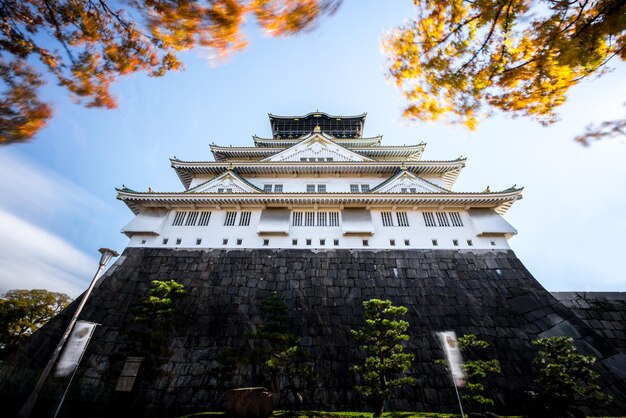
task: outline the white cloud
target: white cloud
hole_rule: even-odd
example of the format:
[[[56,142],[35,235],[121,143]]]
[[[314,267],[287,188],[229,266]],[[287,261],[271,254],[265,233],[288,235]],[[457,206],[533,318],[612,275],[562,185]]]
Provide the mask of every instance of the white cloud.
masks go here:
[[[73,216],[86,216],[90,211],[107,209],[108,207],[102,200],[53,171],[37,165],[21,157],[15,153],[0,153],[0,194],[3,198],[0,207],[13,213],[20,213],[20,216],[28,218],[49,219],[60,216],[62,212],[66,213],[71,212]]]
[[[74,298],[84,291],[88,282],[97,269],[97,260],[89,257],[64,240],[12,214],[0,209],[0,267],[0,289],[2,293],[10,289],[26,289],[39,288],[66,293]]]
[[[89,219],[95,213],[108,211],[109,207],[100,199],[57,173],[41,166],[13,152],[2,152],[0,156],[0,246],[0,294],[12,289],[28,289],[37,288],[66,293],[75,298],[85,289],[97,267],[97,259],[87,255],[70,242],[60,236],[73,227],[77,218]]]

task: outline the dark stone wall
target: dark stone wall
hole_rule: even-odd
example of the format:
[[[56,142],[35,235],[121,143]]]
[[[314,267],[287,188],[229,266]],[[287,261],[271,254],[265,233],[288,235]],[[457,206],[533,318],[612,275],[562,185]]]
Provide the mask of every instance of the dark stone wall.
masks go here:
[[[597,333],[602,336],[621,352],[626,354],[626,292],[551,292],[560,302],[567,307]]]
[[[263,384],[263,378],[253,366],[226,367],[225,355],[247,350],[248,336],[262,320],[262,300],[276,291],[289,305],[289,325],[307,351],[317,380],[305,392],[305,407],[336,410],[368,408],[363,399],[352,390],[357,378],[349,369],[359,358],[358,348],[349,331],[362,325],[362,300],[384,298],[407,307],[411,338],[407,347],[417,357],[412,371],[418,384],[403,389],[386,406],[392,410],[457,412],[455,396],[448,374],[433,362],[443,356],[434,332],[453,329],[459,336],[470,332],[492,343],[492,355],[501,361],[503,373],[492,380],[499,412],[520,412],[524,407],[524,391],[532,387],[534,351],[529,342],[539,336],[572,335],[580,349],[598,357],[597,367],[601,374],[600,385],[615,398],[609,407],[599,413],[618,414],[626,410],[626,356],[559,302],[532,277],[512,251],[422,250],[391,251],[225,250],[173,250],[128,248],[100,281],[80,318],[103,324],[97,328],[68,393],[64,416],[171,415],[202,409],[222,409],[223,392],[234,387]],[[164,336],[163,346],[167,359],[154,371],[142,370],[131,394],[114,392],[126,357],[135,355],[131,343],[137,310],[151,280],[175,279],[184,284],[188,292],[179,302],[174,331]],[[75,304],[11,353],[0,367],[0,400],[12,414],[19,408],[57,340]],[[42,414],[58,401],[66,381],[51,379],[42,396],[38,412]]]

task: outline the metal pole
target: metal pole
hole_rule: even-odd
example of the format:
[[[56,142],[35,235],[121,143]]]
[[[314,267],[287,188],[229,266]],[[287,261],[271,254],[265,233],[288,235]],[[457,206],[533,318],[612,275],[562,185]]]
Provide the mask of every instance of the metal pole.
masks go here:
[[[455,389],[455,391],[459,405],[460,410],[461,414],[461,417],[464,418],[464,412],[462,406],[461,400],[457,386],[453,376],[451,372],[451,374],[452,382]]]
[[[29,397],[17,415],[20,418],[29,418],[32,414],[35,405],[38,399],[39,394],[52,369],[73,329],[76,322],[91,293],[100,274],[103,269],[113,256],[118,256],[119,254],[113,250],[102,248],[99,250],[102,255],[100,260],[98,269],[93,277],[89,287],[85,293],[66,330],[54,351]]]
[[[55,413],[54,418],[57,418],[63,404],[66,396],[72,383],[79,366],[86,351],[88,345],[92,337],[95,330],[95,326],[91,331],[88,338],[85,348],[82,352],[75,367],[71,377],[68,383],[61,399]]]

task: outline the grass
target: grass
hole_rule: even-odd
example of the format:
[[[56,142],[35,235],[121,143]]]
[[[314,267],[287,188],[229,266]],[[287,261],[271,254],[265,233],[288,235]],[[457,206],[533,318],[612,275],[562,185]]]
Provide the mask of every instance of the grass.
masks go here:
[[[339,412],[319,411],[291,411],[277,410],[270,416],[276,418],[372,418],[372,412],[359,412],[343,411]],[[414,412],[384,412],[382,418],[455,418],[460,417],[460,415],[440,413]],[[191,414],[180,418],[198,418],[214,416],[225,416],[224,412],[210,411],[212,412],[206,412]],[[588,417],[591,418],[626,418],[626,417]],[[510,418],[520,418],[518,417],[507,417]]]
[[[372,418],[372,412],[356,412],[344,411],[340,412],[318,411],[293,411],[275,410],[271,416],[277,418]],[[387,412],[383,414],[383,418],[453,418],[457,416],[453,414],[431,413],[397,412]],[[181,418],[187,418],[217,416],[225,416],[225,412],[204,412],[188,415]]]

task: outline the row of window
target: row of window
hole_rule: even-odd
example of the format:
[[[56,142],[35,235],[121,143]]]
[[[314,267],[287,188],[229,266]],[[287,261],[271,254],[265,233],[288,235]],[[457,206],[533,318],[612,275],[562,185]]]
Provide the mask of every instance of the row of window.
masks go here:
[[[302,157],[300,159],[301,162],[332,162],[334,158],[330,157],[310,157],[306,158]]]
[[[451,227],[462,227],[463,225],[462,218],[458,212],[423,212],[423,216],[426,227]]]
[[[292,226],[318,226],[325,227],[327,226],[336,227],[340,225],[339,211],[296,211],[292,213]],[[462,218],[458,212],[423,212],[424,223],[428,227],[463,227]],[[207,226],[211,217],[211,211],[177,211],[172,224],[174,226]],[[386,212],[381,212],[382,224],[386,227],[391,227],[395,226],[404,227],[410,226],[407,212]],[[250,226],[251,211],[227,211],[223,226]]]
[[[297,211],[292,213],[292,226],[315,226],[324,227],[326,226],[335,227],[339,226],[339,211],[334,211],[330,212],[320,211],[316,212],[312,211],[303,212]]]
[[[313,240],[308,238],[304,240],[306,245],[311,247]],[[369,246],[369,239],[363,239],[361,244],[365,247]],[[439,239],[432,239],[431,241],[433,246],[439,246]],[[319,246],[325,246],[327,239],[319,239]],[[228,245],[230,239],[226,238],[222,238],[222,245]],[[243,238],[236,238],[236,245],[240,246],[243,242]],[[337,239],[333,239],[333,246],[339,246],[341,240]],[[396,239],[390,239],[389,242],[390,246],[396,246]],[[404,246],[410,246],[410,239],[403,239]],[[453,246],[459,246],[459,239],[452,239]],[[195,242],[196,245],[202,245],[202,238],[197,238]],[[169,242],[169,238],[163,238],[162,244],[166,246]],[[473,240],[470,239],[466,240],[467,246],[473,246]],[[182,245],[182,238],[176,238],[176,245]],[[269,246],[269,239],[263,239],[263,246]],[[299,241],[298,239],[292,239],[292,245],[297,246]],[[496,246],[496,241],[490,241],[491,246]],[[143,239],[140,243],[146,244],[147,240]]]
[[[383,226],[389,227],[393,226],[408,227],[409,223],[408,219],[407,212],[381,212]]]
[[[326,184],[307,184],[306,189],[307,193],[324,193],[327,191]],[[283,184],[264,184],[263,188],[264,192],[269,193],[273,192],[276,193],[283,193]],[[350,184],[350,192],[354,193],[359,192],[368,192],[370,188],[369,184]],[[413,193],[417,190],[413,188],[411,190]],[[407,192],[404,188],[402,192]]]

